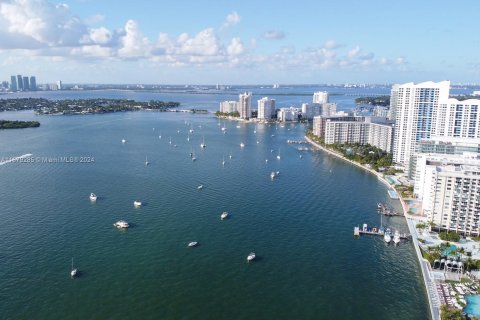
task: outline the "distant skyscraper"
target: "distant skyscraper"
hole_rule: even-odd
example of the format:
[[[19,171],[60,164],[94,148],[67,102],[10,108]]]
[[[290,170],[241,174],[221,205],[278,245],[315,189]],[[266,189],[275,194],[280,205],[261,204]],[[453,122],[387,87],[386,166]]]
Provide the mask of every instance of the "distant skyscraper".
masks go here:
[[[31,76],[30,79],[30,90],[35,91],[37,90],[36,79],[36,77],[35,76]]]
[[[328,103],[329,101],[329,99],[328,92],[324,91],[320,91],[318,92],[314,92],[313,99],[313,103],[323,104],[324,103]]]
[[[245,92],[245,93],[239,95],[239,99],[238,110],[240,117],[241,118],[245,119],[249,119],[251,116],[251,100],[252,94],[250,91],[249,93]]]
[[[29,91],[30,89],[29,80],[28,76],[24,76],[23,79],[23,87],[24,91]]]
[[[59,79],[56,83],[58,88],[58,90],[62,90],[63,89],[62,85],[62,81],[60,80]]]
[[[18,90],[17,84],[17,80],[16,76],[12,75],[11,78],[10,89],[13,93],[14,92]]]
[[[17,75],[17,79],[18,91],[23,91],[24,87],[23,86],[23,80],[21,75]]]
[[[449,81],[444,81],[436,83],[430,81],[417,84],[409,83],[393,86],[391,92],[391,101],[395,116],[395,133],[393,153],[393,161],[401,164],[408,165],[410,161],[410,157],[414,155],[417,144],[421,139],[429,139],[435,126],[436,116],[440,101],[448,100],[450,83]]]

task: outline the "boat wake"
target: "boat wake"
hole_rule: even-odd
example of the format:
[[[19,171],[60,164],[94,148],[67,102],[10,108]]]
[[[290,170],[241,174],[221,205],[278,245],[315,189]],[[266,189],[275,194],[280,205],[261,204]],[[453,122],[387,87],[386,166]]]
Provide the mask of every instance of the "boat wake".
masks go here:
[[[0,165],[3,165],[9,163],[18,161],[18,160],[32,156],[34,154],[27,153],[29,154],[26,154],[16,157],[11,158],[7,160],[0,161]]]

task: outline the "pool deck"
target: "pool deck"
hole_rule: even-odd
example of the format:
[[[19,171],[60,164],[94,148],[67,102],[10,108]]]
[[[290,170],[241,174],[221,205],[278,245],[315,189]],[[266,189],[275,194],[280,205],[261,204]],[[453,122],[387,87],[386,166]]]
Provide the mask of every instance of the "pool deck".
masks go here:
[[[420,217],[414,217],[408,213],[409,206],[401,199],[399,199],[403,210],[412,239],[417,256],[420,265],[429,303],[429,307],[432,320],[440,320],[440,299],[436,287],[434,275],[431,269],[429,262],[424,259],[420,251],[420,250],[416,228],[416,223],[422,221]],[[346,158],[342,155],[336,152],[327,149],[305,136],[305,139],[311,144],[319,149],[369,172],[377,176],[377,178],[387,186],[389,190],[392,190],[398,193],[394,186],[393,186],[379,173],[367,167]]]

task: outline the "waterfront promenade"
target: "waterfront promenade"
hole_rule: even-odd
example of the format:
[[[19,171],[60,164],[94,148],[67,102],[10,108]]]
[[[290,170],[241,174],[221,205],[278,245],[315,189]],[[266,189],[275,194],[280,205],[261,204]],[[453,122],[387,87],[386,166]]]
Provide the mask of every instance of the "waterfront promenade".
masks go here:
[[[420,251],[415,224],[417,221],[408,214],[408,210],[403,200],[400,197],[400,200],[402,207],[412,239],[415,250],[421,269],[428,298],[431,317],[434,320],[440,320],[440,302],[429,263],[423,257]],[[305,139],[312,145],[323,151],[328,153],[349,163],[365,170],[377,176],[377,178],[381,181],[390,189],[396,191],[394,186],[393,186],[379,173],[361,164],[355,162],[346,158],[342,155],[326,148],[315,142],[306,136]]]

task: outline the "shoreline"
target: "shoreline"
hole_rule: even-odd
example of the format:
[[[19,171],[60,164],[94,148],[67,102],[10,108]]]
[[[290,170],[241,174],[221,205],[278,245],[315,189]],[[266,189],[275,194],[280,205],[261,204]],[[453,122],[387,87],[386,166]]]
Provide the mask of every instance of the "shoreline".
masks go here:
[[[424,282],[424,287],[428,297],[431,319],[436,320],[440,320],[440,312],[439,307],[434,307],[433,301],[434,299],[432,292],[436,292],[430,289],[435,288],[435,284],[430,272],[429,263],[425,263],[425,260],[421,254],[416,235],[415,225],[413,223],[413,218],[408,213],[404,202],[401,196],[399,198],[407,225],[409,230],[420,267]],[[384,178],[377,172],[360,164],[346,158],[342,155],[335,152],[324,147],[310,139],[309,137],[305,136],[306,141],[315,147],[331,155],[350,163],[351,164],[363,169],[377,177],[388,189],[393,190],[399,194],[397,190]]]

